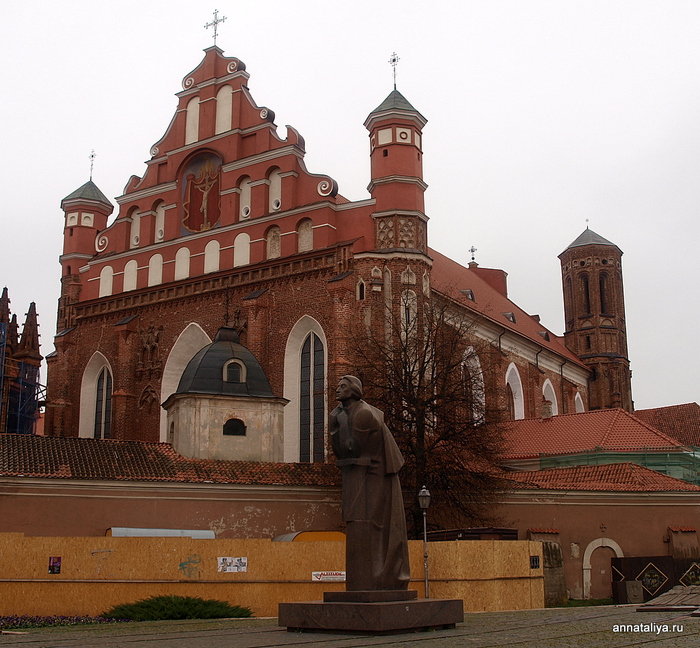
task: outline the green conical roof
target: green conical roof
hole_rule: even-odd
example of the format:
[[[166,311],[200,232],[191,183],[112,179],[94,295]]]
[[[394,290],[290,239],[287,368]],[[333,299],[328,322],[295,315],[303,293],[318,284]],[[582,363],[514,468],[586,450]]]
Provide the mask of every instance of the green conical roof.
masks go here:
[[[379,106],[369,114],[372,114],[394,109],[404,110],[418,112],[412,105],[398,90],[394,89]]]
[[[67,201],[71,201],[79,199],[99,202],[111,206],[111,203],[108,199],[94,183],[91,179],[86,183],[64,198],[61,204]]]

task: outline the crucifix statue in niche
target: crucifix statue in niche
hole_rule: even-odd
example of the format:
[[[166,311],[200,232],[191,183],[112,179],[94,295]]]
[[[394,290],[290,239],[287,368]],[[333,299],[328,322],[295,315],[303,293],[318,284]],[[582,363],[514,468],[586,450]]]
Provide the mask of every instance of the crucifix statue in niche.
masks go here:
[[[189,230],[195,232],[209,230],[219,219],[220,212],[219,177],[219,170],[212,161],[208,160],[197,170],[186,175],[186,181],[183,225]]]

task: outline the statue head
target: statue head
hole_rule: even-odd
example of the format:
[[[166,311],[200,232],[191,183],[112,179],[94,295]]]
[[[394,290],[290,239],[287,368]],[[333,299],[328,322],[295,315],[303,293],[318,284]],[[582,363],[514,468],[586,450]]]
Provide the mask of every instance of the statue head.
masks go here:
[[[336,392],[336,398],[342,402],[350,400],[360,400],[363,394],[362,383],[356,376],[346,375],[340,378]]]

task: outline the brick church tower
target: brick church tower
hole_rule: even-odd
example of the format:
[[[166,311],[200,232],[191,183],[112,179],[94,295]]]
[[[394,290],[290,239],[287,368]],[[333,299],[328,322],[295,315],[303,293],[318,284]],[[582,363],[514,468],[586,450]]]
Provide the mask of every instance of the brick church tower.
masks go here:
[[[564,298],[565,324],[565,343],[592,371],[589,389],[589,409],[620,407],[632,412],[631,377],[628,355],[621,259],[623,253],[617,246],[591,230],[587,229],[559,255],[561,263]]]

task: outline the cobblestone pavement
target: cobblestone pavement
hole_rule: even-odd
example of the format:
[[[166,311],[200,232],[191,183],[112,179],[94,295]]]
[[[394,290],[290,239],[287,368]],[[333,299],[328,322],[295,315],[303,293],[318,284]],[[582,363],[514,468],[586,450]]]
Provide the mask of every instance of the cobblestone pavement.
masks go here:
[[[630,646],[644,646],[648,648],[687,648],[700,646],[700,620],[683,613],[663,612],[636,613],[634,606],[605,607],[535,610],[512,612],[470,614],[455,629],[388,636],[363,636],[355,634],[309,633],[290,633],[278,627],[275,619],[160,622],[74,628],[36,629],[23,634],[0,634],[0,645],[27,648],[265,648],[289,647],[349,648],[363,646],[450,648],[464,647],[471,648],[525,647],[542,648],[624,648]]]

